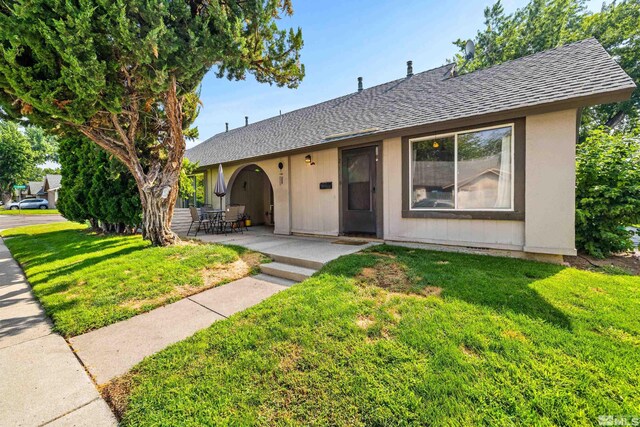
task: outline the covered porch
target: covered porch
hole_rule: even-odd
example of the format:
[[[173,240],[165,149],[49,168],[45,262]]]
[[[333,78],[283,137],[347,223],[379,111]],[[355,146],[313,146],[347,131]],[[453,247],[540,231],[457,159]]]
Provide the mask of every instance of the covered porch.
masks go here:
[[[275,221],[275,202],[273,181],[275,177],[270,174],[263,165],[258,162],[239,165],[234,167],[224,165],[223,172],[226,188],[226,194],[222,197],[218,197],[214,192],[215,183],[218,177],[218,168],[211,168],[204,171],[205,203],[213,209],[228,210],[230,206],[244,206],[244,213],[254,226],[264,226],[271,227],[272,234]]]

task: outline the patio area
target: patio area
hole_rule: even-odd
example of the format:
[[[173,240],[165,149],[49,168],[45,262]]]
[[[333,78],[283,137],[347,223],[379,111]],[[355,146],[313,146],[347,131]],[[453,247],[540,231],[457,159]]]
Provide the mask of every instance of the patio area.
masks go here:
[[[273,228],[265,226],[254,226],[239,232],[224,234],[200,234],[196,237],[191,236],[187,238],[196,239],[210,243],[232,244],[242,246],[252,250],[260,252],[272,258],[276,261],[295,265],[306,264],[307,268],[318,269],[328,262],[345,255],[352,254],[370,246],[379,244],[379,242],[347,238],[336,236],[316,237],[289,235],[277,235],[273,233]]]

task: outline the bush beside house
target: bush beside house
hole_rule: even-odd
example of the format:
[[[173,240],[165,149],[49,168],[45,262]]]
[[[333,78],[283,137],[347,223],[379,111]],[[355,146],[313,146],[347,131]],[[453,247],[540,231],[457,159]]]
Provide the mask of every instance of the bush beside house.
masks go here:
[[[640,136],[628,134],[612,134],[602,129],[597,129],[590,132],[587,138],[577,146],[576,188],[576,242],[577,248],[597,257],[604,257],[616,252],[627,251],[633,249],[632,234],[625,226],[640,223]]]

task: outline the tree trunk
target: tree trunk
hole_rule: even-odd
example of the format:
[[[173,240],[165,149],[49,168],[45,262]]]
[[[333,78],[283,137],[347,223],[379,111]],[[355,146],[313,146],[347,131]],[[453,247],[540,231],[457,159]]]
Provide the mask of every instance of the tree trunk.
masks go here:
[[[2,201],[4,205],[2,205],[6,208],[8,204],[12,201],[12,193],[3,191],[2,194]]]
[[[98,121],[88,126],[80,126],[79,131],[122,162],[133,175],[139,192],[143,217],[141,226],[143,238],[147,239],[155,246],[166,246],[178,243],[180,239],[171,229],[171,221],[178,192],[180,172],[186,147],[182,126],[182,105],[177,93],[176,76],[172,76],[164,98],[164,109],[165,119],[159,120],[163,136],[150,153],[146,153],[144,163],[140,158],[136,141],[139,122],[139,111],[138,98],[132,92],[130,108],[124,114],[106,113],[118,138],[101,133],[105,121]],[[121,124],[122,119],[126,125]]]
[[[171,197],[170,193],[177,192],[177,180],[172,188],[158,185],[150,188],[146,188],[140,192],[143,216],[142,231],[143,238],[151,241],[154,246],[165,246],[174,244],[180,241],[179,237],[171,230],[171,218],[173,211],[173,204],[175,201],[175,197]]]
[[[613,129],[618,126],[619,123],[625,118],[626,114],[623,110],[618,110],[614,115],[609,118],[605,124],[605,126],[609,127],[609,128]]]

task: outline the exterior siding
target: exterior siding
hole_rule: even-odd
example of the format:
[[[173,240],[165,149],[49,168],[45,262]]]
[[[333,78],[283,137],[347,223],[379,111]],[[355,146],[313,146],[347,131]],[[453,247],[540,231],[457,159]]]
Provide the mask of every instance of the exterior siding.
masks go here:
[[[577,133],[577,110],[567,110],[559,112],[529,116],[526,125],[527,142],[526,163],[526,203],[525,252],[549,253],[575,256],[575,148]]]
[[[339,177],[338,148],[323,150],[290,156],[291,168],[291,178],[292,186],[291,190],[292,224],[291,231],[295,233],[309,233],[335,236],[339,234]],[[332,189],[319,190],[320,182],[333,182]],[[310,154],[315,165],[310,165],[305,162],[306,154]]]
[[[55,209],[57,205],[58,195],[58,190],[56,189],[54,190],[49,190],[47,193],[47,197],[49,209]]]

